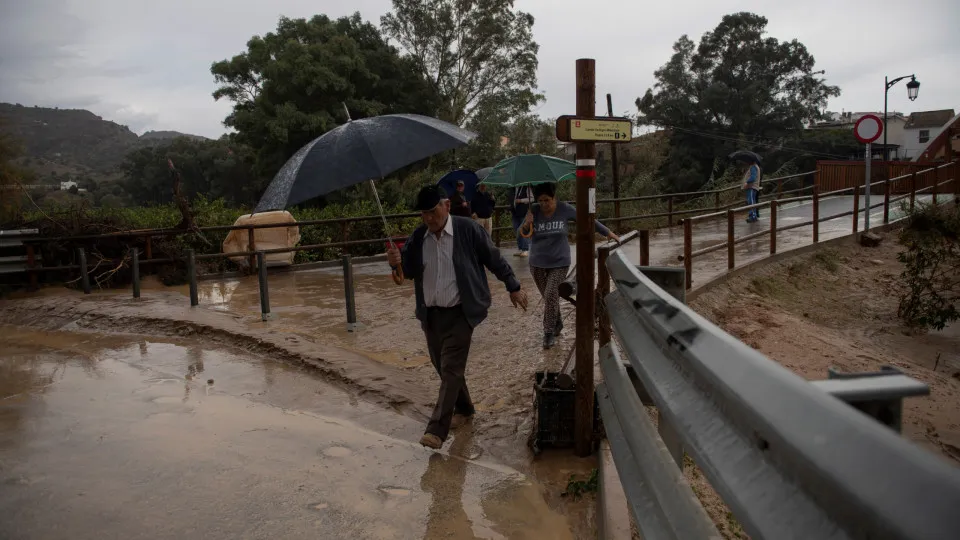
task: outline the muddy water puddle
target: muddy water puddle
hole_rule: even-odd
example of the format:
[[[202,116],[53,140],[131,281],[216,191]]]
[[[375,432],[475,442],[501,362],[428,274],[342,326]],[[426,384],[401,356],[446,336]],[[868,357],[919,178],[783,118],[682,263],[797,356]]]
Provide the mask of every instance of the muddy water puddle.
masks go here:
[[[552,510],[547,498],[553,496],[530,477],[489,459],[470,427],[457,431],[442,453],[429,452],[415,443],[424,427],[418,422],[357,398],[322,381],[306,370],[189,340],[146,339],[117,335],[38,331],[0,325],[0,514],[0,538],[447,538],[570,538],[570,518]]]

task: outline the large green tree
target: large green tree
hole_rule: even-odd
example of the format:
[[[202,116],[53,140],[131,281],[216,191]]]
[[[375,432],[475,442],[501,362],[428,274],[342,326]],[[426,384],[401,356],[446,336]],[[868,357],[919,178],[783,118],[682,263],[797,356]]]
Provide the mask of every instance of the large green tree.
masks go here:
[[[353,119],[391,113],[432,113],[437,107],[432,87],[420,73],[412,59],[401,57],[398,51],[387,43],[377,28],[356,15],[333,20],[322,14],[308,20],[280,18],[276,31],[249,39],[246,51],[230,59],[213,63],[211,70],[219,87],[213,94],[215,99],[229,99],[235,106],[223,124],[235,129],[237,142],[248,146],[256,152],[256,170],[259,175],[269,178],[305,143],[346,121],[344,102]]]
[[[255,203],[263,185],[253,173],[254,156],[250,149],[225,137],[218,140],[202,140],[180,137],[166,143],[137,150],[128,155],[125,165],[126,178],[123,187],[137,204],[160,204],[173,202],[172,179],[167,160],[170,159],[181,173],[184,193],[191,199],[201,194],[213,199],[224,198],[228,204],[250,206]]]
[[[396,41],[415,63],[418,69],[428,80],[441,101],[435,116],[459,125],[466,125],[476,112],[497,106],[508,119],[525,113],[543,97],[536,92],[537,46],[532,37],[533,16],[513,9],[513,0],[393,0],[394,11],[381,18],[382,28],[388,37]]]
[[[640,112],[638,120],[641,124],[654,125],[672,130],[672,150],[661,171],[667,189],[683,191],[700,188],[717,170],[718,159],[737,147],[747,147],[762,152],[802,129],[805,122],[821,117],[828,98],[841,94],[837,87],[828,85],[814,71],[815,59],[798,40],[782,41],[766,36],[767,19],[755,14],[742,12],[725,16],[713,31],[705,33],[697,45],[684,34],[674,45],[674,54],[668,62],[655,72],[656,82],[636,103]]]

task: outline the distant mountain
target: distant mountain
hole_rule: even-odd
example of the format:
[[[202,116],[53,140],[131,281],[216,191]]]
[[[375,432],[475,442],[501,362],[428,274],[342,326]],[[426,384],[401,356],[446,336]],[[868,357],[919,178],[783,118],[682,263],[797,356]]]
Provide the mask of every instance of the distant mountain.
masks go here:
[[[153,141],[158,141],[162,142],[171,140],[180,137],[186,137],[195,140],[208,140],[207,138],[202,136],[182,133],[175,131],[147,131],[139,137],[141,142],[146,143]]]
[[[204,137],[171,131],[150,131],[139,137],[127,127],[104,119],[87,110],[31,107],[0,102],[0,130],[11,134],[23,144],[26,155],[20,160],[22,164],[34,171],[42,181],[53,182],[68,177],[89,177],[95,179],[116,178],[128,153],[139,148],[157,145],[181,136],[197,139]]]

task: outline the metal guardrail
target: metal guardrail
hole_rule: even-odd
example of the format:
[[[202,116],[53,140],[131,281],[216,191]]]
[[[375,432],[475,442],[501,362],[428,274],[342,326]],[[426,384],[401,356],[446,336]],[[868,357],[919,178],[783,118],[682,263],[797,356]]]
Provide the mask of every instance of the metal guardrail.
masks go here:
[[[605,382],[596,391],[617,468],[641,535],[648,540],[718,538],[690,489],[674,464],[677,448],[689,454],[747,532],[753,539],[960,539],[960,472],[844,401],[892,395],[900,397],[925,393],[922,383],[909,378],[841,379],[810,383],[714,326],[654,283],[619,252],[613,252],[605,264],[616,288],[605,298],[605,310],[629,365],[635,370],[638,388],[631,382],[615,341],[606,344],[599,355]],[[655,434],[639,395],[644,392],[659,409],[661,437]]]

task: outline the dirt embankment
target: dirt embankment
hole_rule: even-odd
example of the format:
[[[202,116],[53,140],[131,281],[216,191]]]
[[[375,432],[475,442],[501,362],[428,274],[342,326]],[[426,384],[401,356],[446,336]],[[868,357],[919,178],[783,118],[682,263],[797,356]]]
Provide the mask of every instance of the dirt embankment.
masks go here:
[[[903,435],[960,466],[960,324],[938,332],[913,332],[896,317],[903,285],[899,277],[903,268],[896,255],[904,248],[897,242],[897,233],[889,233],[879,248],[864,248],[851,242],[835,249],[825,248],[813,254],[801,255],[738,277],[698,297],[690,306],[728,332],[807,379],[826,379],[829,366],[843,372],[877,371],[884,365],[892,366],[930,386],[930,396],[909,398],[904,401]]]

